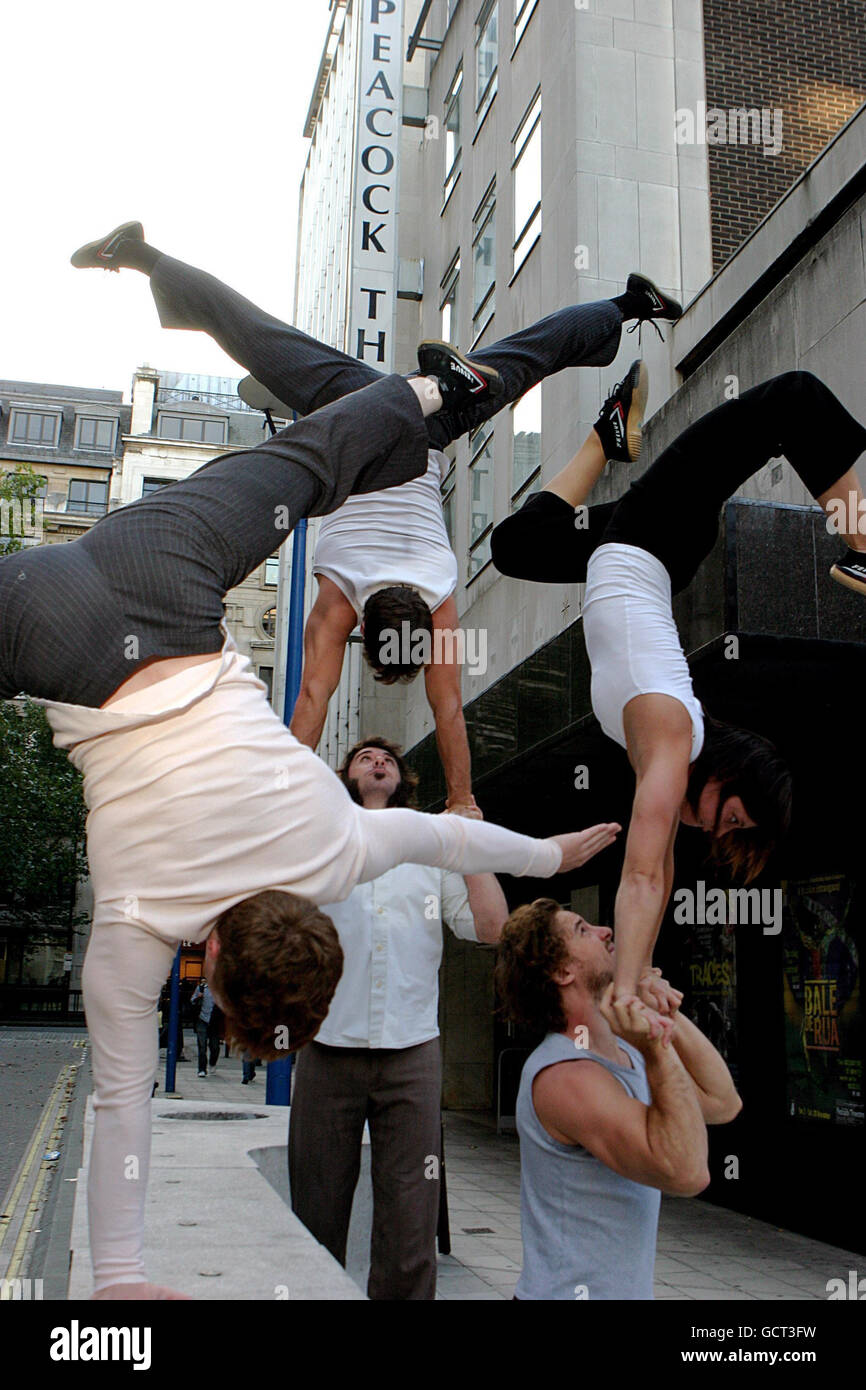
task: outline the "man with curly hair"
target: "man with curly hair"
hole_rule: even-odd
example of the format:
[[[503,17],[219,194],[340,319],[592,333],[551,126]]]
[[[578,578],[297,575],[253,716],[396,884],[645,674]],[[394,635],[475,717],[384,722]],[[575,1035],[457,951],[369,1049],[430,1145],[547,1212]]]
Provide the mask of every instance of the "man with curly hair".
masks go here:
[[[545,1037],[524,1064],[515,1113],[521,1147],[521,1225],[525,1260],[515,1296],[519,1300],[652,1300],[660,1192],[692,1197],[710,1182],[706,1124],[730,1122],[742,1107],[726,1064],[704,1035],[678,1009],[682,996],[651,970],[640,982],[639,996],[613,1000],[615,952],[611,929],[593,925],[549,899],[540,899],[513,912],[504,926],[495,975],[507,1019]],[[672,1003],[672,1015],[659,1020],[648,988],[662,983]]]

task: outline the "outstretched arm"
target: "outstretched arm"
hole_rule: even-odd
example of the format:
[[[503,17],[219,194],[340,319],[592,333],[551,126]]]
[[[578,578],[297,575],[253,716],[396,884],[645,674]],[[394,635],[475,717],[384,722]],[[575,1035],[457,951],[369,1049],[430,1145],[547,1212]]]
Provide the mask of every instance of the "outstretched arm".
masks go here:
[[[742,1108],[742,1102],[724,1059],[700,1029],[676,1008],[672,1013],[675,1024],[672,1036],[672,1044],[695,1086],[698,1101],[706,1124],[722,1124],[733,1120]],[[640,983],[640,1000],[650,1008],[656,1008],[656,997],[653,991],[653,984],[660,985],[670,996],[671,988],[658,969],[652,969]]]
[[[309,615],[304,632],[304,664],[301,685],[290,725],[291,731],[300,742],[315,750],[321,737],[329,701],[339,683],[347,640],[357,622],[355,610],[335,583],[325,576],[320,576],[318,595]]]
[[[462,703],[460,668],[456,659],[458,652],[456,637],[459,621],[454,597],[448,597],[433,613],[434,637],[437,629],[444,633],[438,644],[438,658],[425,668],[426,695],[435,719],[437,744],[446,780],[448,810],[477,810],[471,788],[471,761]]]

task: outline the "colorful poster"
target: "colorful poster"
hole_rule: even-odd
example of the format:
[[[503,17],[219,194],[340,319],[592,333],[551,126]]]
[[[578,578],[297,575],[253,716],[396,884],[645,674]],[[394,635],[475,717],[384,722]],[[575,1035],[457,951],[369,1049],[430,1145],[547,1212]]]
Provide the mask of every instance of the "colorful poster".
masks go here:
[[[862,1071],[862,1040],[860,1010],[859,954],[852,930],[854,887],[846,876],[790,881],[786,886],[786,905],[784,923],[784,997],[787,1067],[787,1102],[790,1117],[850,1126],[863,1124]]]

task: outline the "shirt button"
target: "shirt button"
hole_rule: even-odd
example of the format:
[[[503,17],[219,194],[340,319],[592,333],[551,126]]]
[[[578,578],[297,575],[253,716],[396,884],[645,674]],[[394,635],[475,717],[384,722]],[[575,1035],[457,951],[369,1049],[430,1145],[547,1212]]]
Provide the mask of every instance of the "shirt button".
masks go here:
[[[376,950],[381,952],[384,948],[384,947],[383,943],[379,942],[376,947]]]
[[[384,914],[385,909],[381,906],[380,905],[377,909],[377,913],[380,915]]]

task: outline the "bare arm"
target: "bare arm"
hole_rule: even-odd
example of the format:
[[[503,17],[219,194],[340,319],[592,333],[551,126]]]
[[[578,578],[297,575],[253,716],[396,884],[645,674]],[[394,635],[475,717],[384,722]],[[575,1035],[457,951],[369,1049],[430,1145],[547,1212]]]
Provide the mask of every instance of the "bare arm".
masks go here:
[[[504,924],[508,916],[508,907],[504,893],[495,875],[491,874],[467,875],[465,881],[468,892],[469,906],[473,916],[476,935],[479,942],[486,944],[495,944],[499,941]]]
[[[335,584],[325,576],[320,576],[318,595],[308,618],[304,633],[304,664],[301,685],[289,729],[301,743],[315,749],[321,737],[329,701],[339,683],[347,640],[357,622],[357,616],[353,607]]]
[[[460,807],[475,807],[471,786],[471,759],[464,718],[459,667],[455,659],[456,651],[454,642],[442,641],[441,660],[433,662],[425,668],[425,681],[427,698],[435,719],[437,744],[445,776],[449,809]],[[455,600],[450,596],[433,613],[434,633],[437,628],[456,632],[459,623]]]
[[[627,705],[624,720],[630,757],[638,779],[623,868],[615,905],[615,930],[617,947],[616,990],[618,997],[636,994],[640,976],[652,960],[652,953],[673,881],[673,839],[678,823],[679,809],[686,792],[691,744],[691,723],[687,711],[677,700],[665,695],[639,696]]]
[[[729,1069],[720,1054],[696,1025],[678,1010],[673,1015],[675,1021],[672,1042],[696,1089],[698,1101],[706,1124],[719,1124],[731,1122],[742,1110],[742,1101],[734,1085]],[[655,998],[648,988],[646,980],[641,982],[640,995],[643,1002],[652,1008],[656,1007]],[[653,971],[657,980],[660,976],[660,971]]]
[[[626,1094],[621,1084],[603,1066],[589,1059],[559,1063],[540,1073],[533,1084],[533,1101],[540,1121],[553,1138],[565,1143],[580,1144],[619,1175],[673,1195],[694,1196],[709,1184],[707,1135],[694,1085],[674,1048],[665,1046],[663,1039],[640,1038],[636,1029],[642,1007],[639,1003],[611,1005],[610,987],[600,1009],[613,1028],[643,1052],[652,1101],[648,1106]]]

